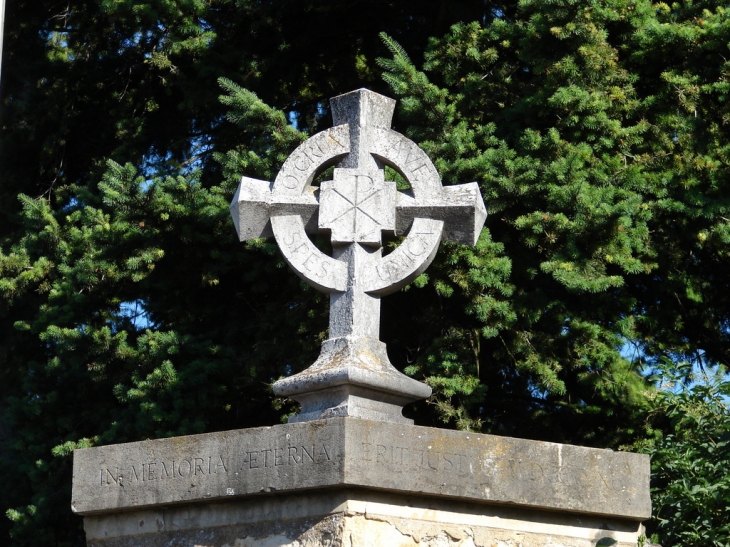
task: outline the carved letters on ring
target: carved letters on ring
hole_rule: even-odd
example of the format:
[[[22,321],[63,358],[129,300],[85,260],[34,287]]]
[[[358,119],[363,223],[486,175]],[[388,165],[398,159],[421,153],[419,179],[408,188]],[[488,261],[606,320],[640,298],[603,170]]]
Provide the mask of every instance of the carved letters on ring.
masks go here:
[[[305,231],[304,223],[299,215],[273,214],[271,218],[272,229],[283,255],[291,268],[314,287],[325,292],[345,292],[347,281],[347,264],[324,254],[311,241]],[[352,235],[350,240],[374,243],[380,238],[372,234],[379,228],[393,231],[395,214],[394,183],[376,182],[377,174],[352,174],[349,169],[336,169],[336,178],[348,177],[369,183],[358,195],[357,185],[349,194],[339,191],[328,183],[323,183],[320,198],[320,215],[328,209],[325,199],[338,199],[346,204],[341,217],[324,220],[340,231],[336,223],[352,222],[354,232],[358,218],[369,224],[369,233]],[[374,265],[376,275],[371,277],[365,291],[383,295],[396,291],[423,272],[435,257],[443,230],[443,221],[416,217],[406,238],[398,248],[387,256],[379,258]],[[317,171],[347,154],[349,150],[349,130],[346,124],[319,133],[306,141],[296,149],[283,165],[272,187],[272,201],[305,194]],[[379,128],[370,128],[372,133],[370,153],[400,173],[410,183],[415,200],[439,197],[442,187],[436,169],[426,154],[413,142],[392,130]]]

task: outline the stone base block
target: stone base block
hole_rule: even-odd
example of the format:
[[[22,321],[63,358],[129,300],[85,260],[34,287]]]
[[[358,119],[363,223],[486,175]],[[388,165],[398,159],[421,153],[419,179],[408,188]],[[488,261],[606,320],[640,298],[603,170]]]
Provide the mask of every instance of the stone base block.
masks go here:
[[[640,522],[650,516],[648,456],[480,434],[443,430],[346,417],[85,449],[75,451],[72,508],[84,517],[88,547],[412,547],[635,547],[643,530]]]
[[[112,514],[85,516],[88,547],[340,547],[598,547],[604,546],[635,547],[644,530],[640,523],[630,520],[547,511],[396,494],[359,489],[323,489],[304,493],[296,493],[219,503],[172,506]]]
[[[649,458],[643,455],[542,442],[343,417],[315,421],[84,449],[75,451],[72,510],[83,515],[139,510],[155,506],[230,501],[251,496],[325,489],[361,488],[407,495],[430,496],[462,501],[591,515],[606,515],[640,522],[651,516],[649,492]]]

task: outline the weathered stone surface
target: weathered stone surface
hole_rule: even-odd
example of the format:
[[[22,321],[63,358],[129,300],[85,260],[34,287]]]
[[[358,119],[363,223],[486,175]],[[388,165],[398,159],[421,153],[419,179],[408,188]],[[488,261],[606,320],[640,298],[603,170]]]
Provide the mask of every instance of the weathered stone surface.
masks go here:
[[[519,505],[525,507],[566,510],[576,512],[619,516],[641,520],[650,517],[651,509],[648,486],[649,458],[645,455],[512,438],[417,427],[406,428],[365,421],[348,422],[345,450],[348,455],[360,451],[361,457],[348,458],[346,464],[347,484],[392,490]]]
[[[135,507],[146,507],[161,504],[224,499],[228,497],[283,490],[287,491],[340,484],[343,469],[344,439],[343,423],[329,424],[323,421],[304,425],[284,425],[268,428],[259,428],[114,445],[75,451],[72,508],[76,512],[83,514]]]
[[[385,366],[388,362],[385,345],[380,341],[364,338],[347,339],[343,337],[327,340],[323,344],[321,357],[309,368],[306,376],[286,378],[277,383],[278,394],[294,398],[302,404],[302,411],[288,421],[299,422],[347,415],[370,420],[388,421],[410,425],[413,421],[400,415],[402,407],[411,401],[428,397],[431,389],[422,383],[400,373],[393,366]],[[327,390],[321,390],[319,386],[325,386]],[[375,392],[377,397],[371,396]]]
[[[359,243],[380,246],[383,231],[395,231],[396,182],[384,181],[384,172],[378,169],[366,174],[360,169],[335,168],[334,173],[334,181],[324,181],[320,188],[321,203],[320,210],[319,227],[331,231],[331,241],[336,244]]]
[[[302,412],[292,419],[299,421],[343,415],[410,424],[401,414],[402,405],[430,396],[430,387],[405,377],[391,365],[384,349],[378,349],[380,298],[403,287],[423,272],[433,260],[441,239],[475,245],[487,214],[476,182],[444,188],[433,163],[414,142],[389,129],[396,101],[363,89],[332,98],[334,127],[309,138],[287,159],[273,184],[243,177],[230,207],[239,239],[274,236],[287,263],[300,277],[319,290],[330,293],[330,336],[315,364],[302,373],[275,383],[273,391],[302,403]],[[325,255],[309,239],[306,233],[327,232],[333,246],[332,256]],[[385,257],[382,252],[382,232],[406,236],[401,246]],[[385,164],[397,170],[411,186],[407,193],[396,191],[396,182],[385,180]],[[323,182],[318,190],[311,185],[317,172],[336,163],[333,180]]]
[[[74,457],[73,511],[84,515],[160,505],[221,500],[262,493],[283,493],[326,487],[356,487],[479,502],[506,504],[532,509],[545,509],[586,514],[609,515],[638,521],[650,517],[648,456],[542,442],[442,430],[352,418],[337,418],[286,425],[76,450]]]
[[[170,507],[108,515],[85,517],[88,547],[166,547],[170,545],[206,547],[460,547],[594,547],[598,545],[611,545],[615,547],[635,547],[644,528],[637,522],[612,518],[533,511],[527,512],[519,508],[478,505],[466,502],[398,495],[354,489],[333,491],[324,490],[284,496],[268,496],[257,499],[214,504],[201,504],[194,507]]]

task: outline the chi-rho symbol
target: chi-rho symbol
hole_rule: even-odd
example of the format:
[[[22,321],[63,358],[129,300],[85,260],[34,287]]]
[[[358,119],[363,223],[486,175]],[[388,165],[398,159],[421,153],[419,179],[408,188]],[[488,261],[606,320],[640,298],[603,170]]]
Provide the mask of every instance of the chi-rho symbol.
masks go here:
[[[412,423],[401,415],[402,405],[430,396],[431,388],[397,371],[388,360],[385,345],[379,341],[380,298],[405,286],[429,266],[442,239],[474,246],[487,216],[477,182],[443,187],[433,163],[417,145],[390,128],[395,101],[363,88],[331,99],[334,126],[306,140],[288,157],[273,183],[243,177],[230,207],[240,241],[274,235],[286,261],[304,281],[330,295],[329,335],[316,362],[305,371],[274,383],[274,392],[300,402],[303,410],[289,421],[303,421],[339,416],[350,416],[394,422]],[[407,236],[393,252],[382,256],[382,232]],[[328,233],[332,244],[332,257],[322,252],[312,242],[306,233]],[[395,182],[385,180],[384,165],[392,167],[410,184],[410,191],[398,192]],[[311,184],[316,175],[334,164],[333,180],[321,183],[319,189]]]

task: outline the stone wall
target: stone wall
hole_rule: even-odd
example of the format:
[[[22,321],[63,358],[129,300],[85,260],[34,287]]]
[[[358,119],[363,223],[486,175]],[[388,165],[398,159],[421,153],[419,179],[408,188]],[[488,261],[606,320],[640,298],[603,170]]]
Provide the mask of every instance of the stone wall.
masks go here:
[[[270,496],[236,502],[160,508],[107,516],[85,517],[88,547],[169,547],[373,547],[591,547],[598,546],[635,547],[643,529],[639,523],[604,517],[590,517],[506,507],[391,494],[356,489]]]

